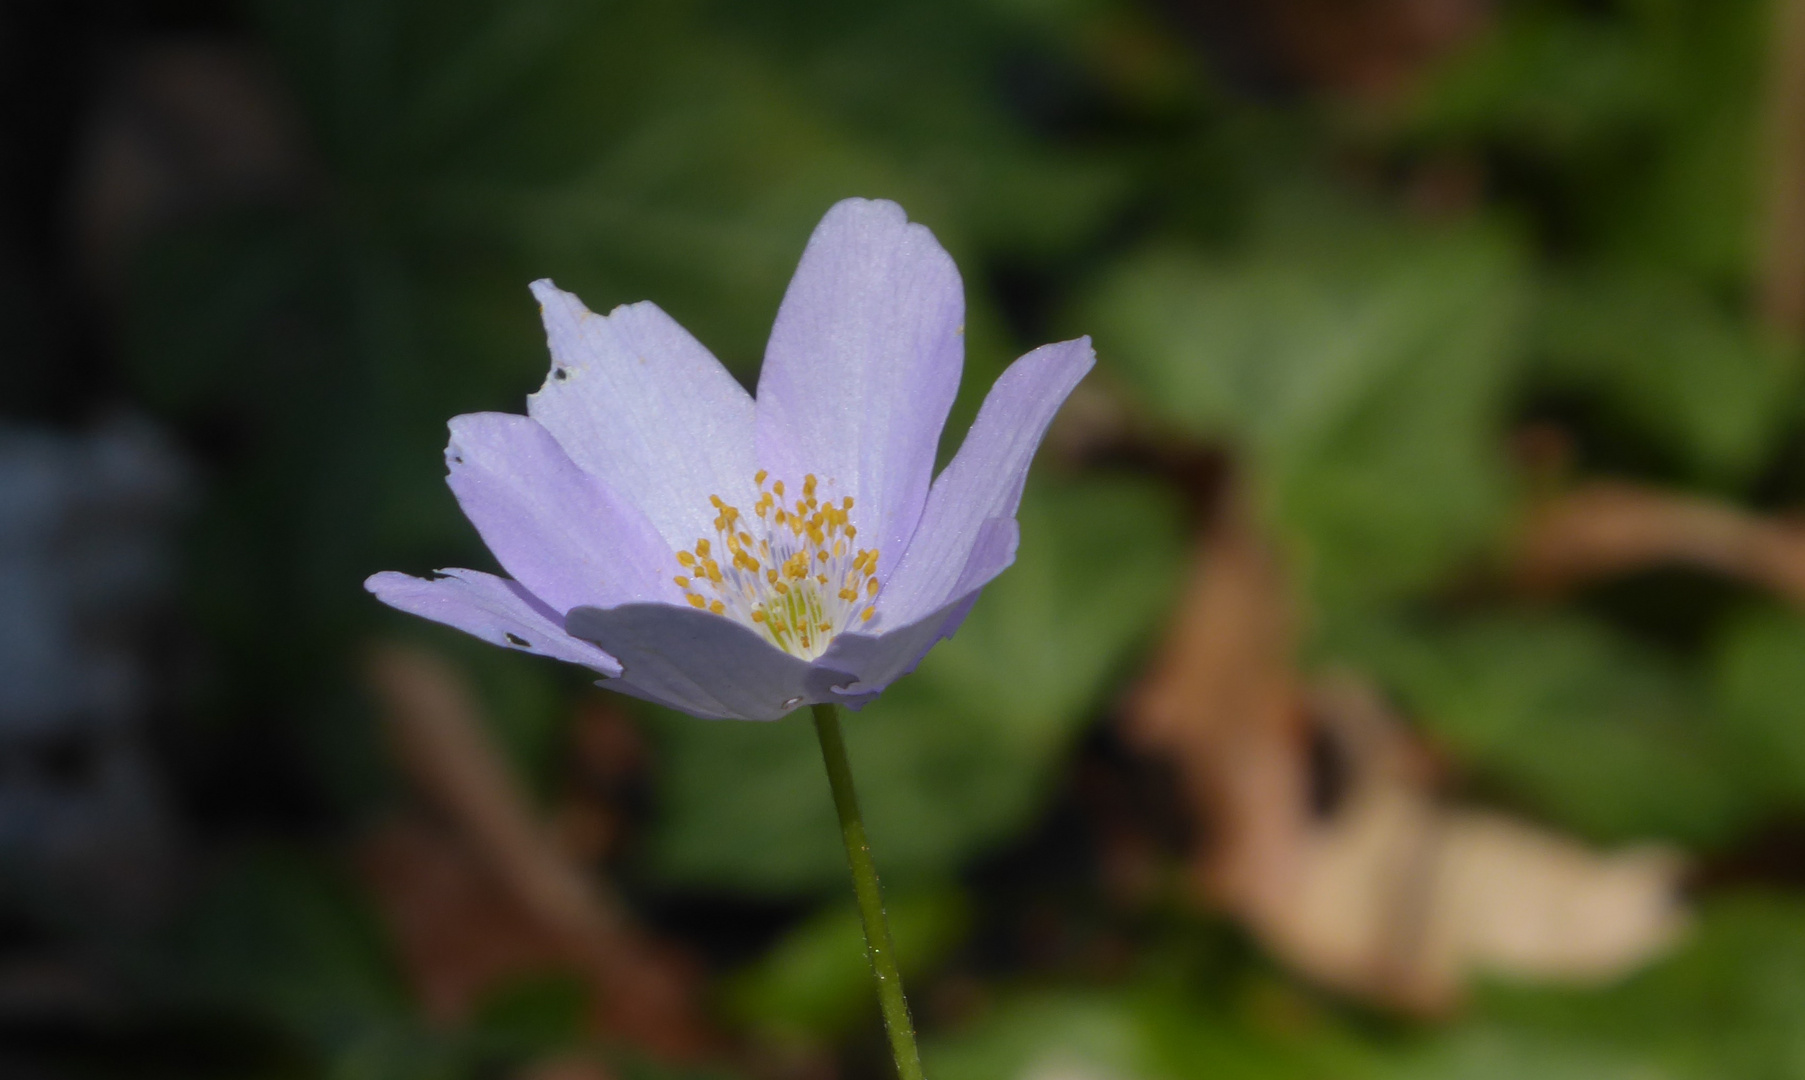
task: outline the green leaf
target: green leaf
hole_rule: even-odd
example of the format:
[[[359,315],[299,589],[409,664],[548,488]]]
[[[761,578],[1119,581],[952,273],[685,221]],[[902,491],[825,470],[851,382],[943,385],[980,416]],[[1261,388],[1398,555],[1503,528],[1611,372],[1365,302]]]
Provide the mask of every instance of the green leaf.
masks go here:
[[[790,931],[759,962],[730,976],[723,987],[729,1014],[769,1040],[826,1042],[845,1033],[857,1020],[876,1015],[877,1000],[860,917],[850,905],[825,908]],[[956,891],[896,894],[893,889],[885,904],[899,967],[906,980],[914,978],[956,946],[966,931],[969,913],[963,895]]]
[[[1521,154],[1563,163],[1584,162],[1619,149],[1620,133],[1646,125],[1663,102],[1663,73],[1658,58],[1638,40],[1632,25],[1555,4],[1521,4],[1504,11],[1499,25],[1450,62],[1418,91],[1407,126],[1415,137],[1439,140],[1489,138]]]
[[[1482,1020],[1461,1027],[1423,1048],[1403,1055],[1399,1067],[1384,1074],[1397,1080],[1522,1080],[1531,1076],[1539,1080],[1677,1080],[1676,1074],[1653,1060],[1650,1053],[1598,1047],[1585,1038],[1555,1039],[1537,1033],[1498,1028]]]
[[[925,1072],[939,1080],[1027,1080],[1042,1077],[1109,1077],[1118,1080],[1150,1080],[1147,1039],[1128,1002],[1102,995],[1071,993],[1018,998],[997,1008],[977,1029],[955,1037],[929,1041],[923,1051]]]
[[[1784,350],[1758,338],[1753,329],[1733,317],[1699,287],[1675,275],[1618,267],[1551,278],[1545,288],[1535,330],[1541,373],[1554,388],[1599,393],[1611,411],[1678,456],[1688,472],[1702,480],[1742,480],[1761,463],[1791,412],[1797,384],[1795,369]]]
[[[1275,210],[1285,221],[1239,258],[1213,258],[1172,250],[1133,257],[1110,276],[1090,305],[1101,356],[1132,381],[1146,405],[1195,435],[1242,449],[1315,594],[1327,603],[1366,602],[1419,586],[1483,543],[1500,523],[1508,489],[1497,450],[1511,365],[1518,282],[1512,246],[1482,231],[1418,235],[1390,231],[1349,211],[1279,201]]]
[[[590,988],[581,978],[568,974],[550,974],[513,979],[485,993],[469,1026],[484,1039],[519,1052],[535,1052],[541,1054],[579,1044],[585,1036],[591,996]]]
[[[1665,837],[1692,843],[1721,843],[1733,836],[1759,806],[1758,795],[1738,776],[1728,749],[1709,718],[1702,687],[1667,658],[1591,622],[1572,616],[1514,615],[1388,632],[1372,625],[1346,632],[1326,651],[1357,657],[1394,688],[1410,716],[1469,768],[1553,820],[1605,841]]]
[[[1499,27],[1466,52],[1456,53],[1421,88],[1406,127],[1409,138],[1442,144],[1443,152],[1484,156],[1501,164],[1492,174],[1504,179],[1504,200],[1518,202],[1552,226],[1565,250],[1608,251],[1633,263],[1665,266],[1725,290],[1740,287],[1757,257],[1756,200],[1761,196],[1759,125],[1772,36],[1770,5],[1762,0],[1731,0],[1707,4],[1650,0],[1611,6],[1524,2],[1503,8]]]
[[[1353,1037],[1330,1015],[1313,1011],[1297,996],[1294,1014],[1275,1024],[1252,1009],[1227,1010],[1220,1003],[1197,998],[1168,983],[1102,989],[1066,989],[1014,995],[1004,999],[968,1030],[928,1041],[923,1052],[929,1075],[945,1080],[1050,1080],[1055,1077],[1124,1080],[1183,1080],[1202,1076],[1217,1080],[1313,1080],[1320,1077],[1361,1080],[1386,1076],[1383,1056]]]
[[[1736,743],[1740,777],[1755,783],[1792,810],[1805,805],[1805,662],[1805,620],[1790,612],[1771,610],[1751,614],[1733,624],[1716,644],[1715,679],[1717,707],[1728,738]]]
[[[1484,1012],[1496,1022],[1533,1038],[1556,1040],[1658,1065],[1642,1075],[1680,1080],[1734,1077],[1755,1080],[1793,1080],[1805,1076],[1805,907],[1795,898],[1746,894],[1718,898],[1706,906],[1690,939],[1670,957],[1616,986],[1592,991],[1495,987],[1483,999]]]

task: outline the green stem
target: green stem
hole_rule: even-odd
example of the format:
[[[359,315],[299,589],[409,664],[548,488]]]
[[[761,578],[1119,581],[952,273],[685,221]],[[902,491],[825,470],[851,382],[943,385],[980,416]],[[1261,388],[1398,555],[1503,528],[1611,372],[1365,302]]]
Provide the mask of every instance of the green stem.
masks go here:
[[[812,710],[849,861],[858,906],[863,923],[869,959],[876,982],[880,1006],[900,1080],[924,1080],[909,1010],[905,999],[884,909],[878,877],[865,833],[839,721],[839,706],[819,703]]]

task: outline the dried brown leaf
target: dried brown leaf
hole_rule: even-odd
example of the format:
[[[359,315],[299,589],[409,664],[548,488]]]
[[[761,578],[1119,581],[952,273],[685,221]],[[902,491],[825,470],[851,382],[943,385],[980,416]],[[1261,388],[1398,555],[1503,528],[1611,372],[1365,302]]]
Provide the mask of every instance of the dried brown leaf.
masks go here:
[[[1668,565],[1689,566],[1734,578],[1771,590],[1795,604],[1805,606],[1805,527],[1793,522],[1763,517],[1722,501],[1619,482],[1594,482],[1549,499],[1531,513],[1519,538],[1513,572],[1519,584],[1534,591],[1555,592],[1592,580]]]
[[[1314,979],[1366,997],[1424,1013],[1454,1007],[1469,976],[1477,971],[1540,979],[1598,979],[1625,971],[1665,949],[1684,923],[1674,894],[1680,863],[1675,854],[1650,848],[1602,856],[1555,835],[1500,816],[1447,808],[1433,795],[1436,763],[1356,673],[1338,672],[1307,688],[1293,666],[1292,602],[1275,549],[1261,535],[1246,500],[1232,490],[1228,503],[1201,536],[1180,612],[1125,713],[1128,737],[1143,748],[1168,755],[1176,763],[1207,842],[1193,852],[1192,870],[1199,897],[1238,916],[1280,957]],[[1342,775],[1339,792],[1323,805],[1324,747]]]
[[[453,667],[425,649],[388,644],[372,649],[368,675],[389,723],[399,762],[437,811],[447,819],[471,865],[508,899],[532,931],[511,927],[496,933],[521,939],[511,947],[518,952],[533,934],[543,935],[557,958],[587,979],[596,993],[599,1027],[646,1050],[677,1058],[693,1058],[709,1052],[718,1042],[702,1020],[695,1004],[698,974],[693,962],[638,930],[620,902],[600,880],[580,871],[532,814],[484,731],[474,693]],[[397,868],[385,868],[378,879],[390,879],[391,921],[405,941],[409,891],[420,887]],[[473,962],[473,971],[452,976],[437,968],[419,973],[421,985],[466,988],[486,966]],[[442,854],[419,862],[452,880],[456,873]],[[494,900],[464,882],[473,906],[462,917],[476,918],[476,899],[490,906]],[[429,963],[447,966],[460,948],[453,941],[448,955],[436,955]],[[485,958],[487,945],[474,940],[461,947]],[[469,1004],[445,991],[447,1003]]]

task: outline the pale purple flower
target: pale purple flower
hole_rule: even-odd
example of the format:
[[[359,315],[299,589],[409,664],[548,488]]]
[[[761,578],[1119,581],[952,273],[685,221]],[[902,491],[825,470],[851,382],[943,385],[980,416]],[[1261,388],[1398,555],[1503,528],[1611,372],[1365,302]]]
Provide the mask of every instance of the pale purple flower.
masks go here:
[[[447,480],[465,513],[511,579],[459,568],[427,580],[385,571],[365,583],[381,601],[499,644],[587,666],[609,677],[602,685],[704,718],[774,719],[805,703],[836,702],[857,708],[915,666],[933,644],[955,632],[985,584],[1013,562],[1018,536],[1015,514],[1030,461],[1053,415],[1094,362],[1088,338],[1040,347],[1015,362],[996,381],[955,459],[934,479],[935,450],[961,375],[964,296],[958,271],[931,233],[892,202],[854,199],[832,207],[812,235],[778,312],[754,400],[701,344],[649,301],[597,316],[548,281],[535,282],[553,359],[550,376],[528,403],[528,415],[473,413],[451,420]]]

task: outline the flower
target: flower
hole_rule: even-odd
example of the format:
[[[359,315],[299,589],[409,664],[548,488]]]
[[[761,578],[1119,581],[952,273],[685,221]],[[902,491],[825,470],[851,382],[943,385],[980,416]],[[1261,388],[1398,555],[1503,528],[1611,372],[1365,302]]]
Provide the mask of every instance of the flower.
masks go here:
[[[607,677],[604,686],[706,718],[775,719],[806,703],[865,704],[958,628],[984,585],[1012,563],[1019,535],[1015,515],[1029,463],[1052,417],[1094,361],[1088,338],[1040,347],[1016,361],[996,380],[959,452],[935,479],[934,455],[963,367],[963,295],[957,268],[932,235],[891,202],[853,199],[831,207],[811,237],[776,318],[754,400],[705,348],[660,309],[645,301],[598,316],[547,281],[535,282],[553,359],[549,377],[528,400],[528,416],[477,412],[450,421],[447,483],[509,579],[462,568],[428,579],[379,572],[365,584],[382,602],[503,645],[587,666]]]

